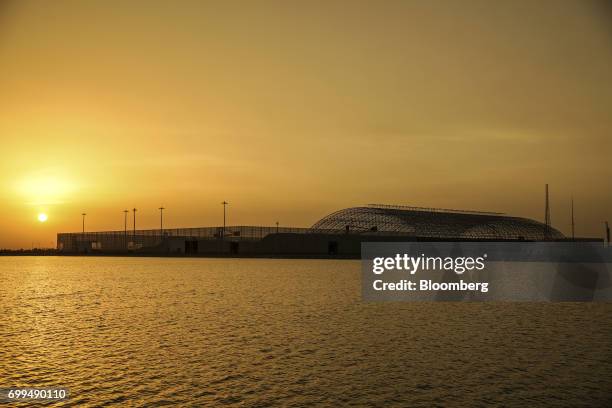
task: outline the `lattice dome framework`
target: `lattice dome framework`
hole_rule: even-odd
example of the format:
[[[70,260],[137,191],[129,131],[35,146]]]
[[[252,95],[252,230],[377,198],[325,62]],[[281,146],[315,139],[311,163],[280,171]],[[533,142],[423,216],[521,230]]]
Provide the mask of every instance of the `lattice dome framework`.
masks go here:
[[[408,236],[434,238],[461,239],[544,240],[564,239],[564,235],[556,229],[534,220],[495,213],[427,208],[370,204],[369,206],[347,208],[331,213],[314,224],[312,229],[346,230],[353,232],[365,232],[372,231],[397,233]]]

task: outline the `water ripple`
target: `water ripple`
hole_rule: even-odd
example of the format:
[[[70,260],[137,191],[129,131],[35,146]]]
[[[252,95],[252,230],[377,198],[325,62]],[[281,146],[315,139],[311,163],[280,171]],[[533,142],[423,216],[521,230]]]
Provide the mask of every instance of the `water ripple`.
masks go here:
[[[66,386],[72,398],[60,403],[14,404],[18,406],[244,406],[255,407],[282,406],[468,406],[492,404],[513,407],[535,406],[607,406],[612,385],[612,304],[581,304],[361,303],[358,261],[333,261],[110,258],[0,257],[0,386]]]

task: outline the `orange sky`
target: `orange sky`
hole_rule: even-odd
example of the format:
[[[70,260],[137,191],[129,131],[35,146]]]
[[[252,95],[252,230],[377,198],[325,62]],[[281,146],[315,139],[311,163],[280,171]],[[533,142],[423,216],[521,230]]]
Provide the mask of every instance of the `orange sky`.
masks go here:
[[[544,182],[551,185],[553,225],[568,233],[570,195],[574,194],[578,235],[603,236],[603,220],[612,221],[611,165],[612,141],[612,12],[603,2],[551,1],[519,1],[221,2],[1,1],[0,6],[0,203],[0,247],[53,246],[56,232],[81,230],[81,212],[87,212],[87,230],[123,229],[123,208],[138,207],[138,227],[157,228],[159,204],[166,206],[166,227],[219,225],[222,221],[222,200],[229,200],[229,224],[308,226],[332,210],[371,202],[498,211],[542,220]],[[37,222],[39,212],[49,214],[47,223]]]

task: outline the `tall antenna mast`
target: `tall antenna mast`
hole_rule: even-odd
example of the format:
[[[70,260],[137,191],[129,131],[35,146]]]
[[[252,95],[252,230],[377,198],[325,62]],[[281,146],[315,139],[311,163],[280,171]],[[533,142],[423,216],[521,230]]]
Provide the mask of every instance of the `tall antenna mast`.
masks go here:
[[[574,208],[573,195],[571,198],[571,224],[572,240],[576,239],[575,238],[575,231],[574,212]]]
[[[545,223],[547,227],[550,227],[551,223],[550,216],[549,195],[549,188],[547,183],[545,186]]]
[[[545,184],[545,221],[547,238],[551,237],[550,236],[551,219],[550,214],[549,195],[549,191],[548,184]]]

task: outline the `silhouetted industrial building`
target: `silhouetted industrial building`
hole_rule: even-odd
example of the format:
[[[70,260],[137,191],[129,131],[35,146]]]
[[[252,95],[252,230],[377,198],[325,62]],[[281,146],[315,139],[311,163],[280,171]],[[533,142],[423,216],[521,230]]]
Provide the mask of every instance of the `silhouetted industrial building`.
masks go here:
[[[562,233],[555,229],[537,221],[495,213],[373,204],[368,206],[343,209],[326,216],[309,228],[241,226],[139,230],[75,233],[59,233],[57,239],[58,249],[65,253],[131,253],[167,255],[175,254],[200,255],[328,257],[359,257],[362,242],[375,241],[549,241],[566,239]]]

